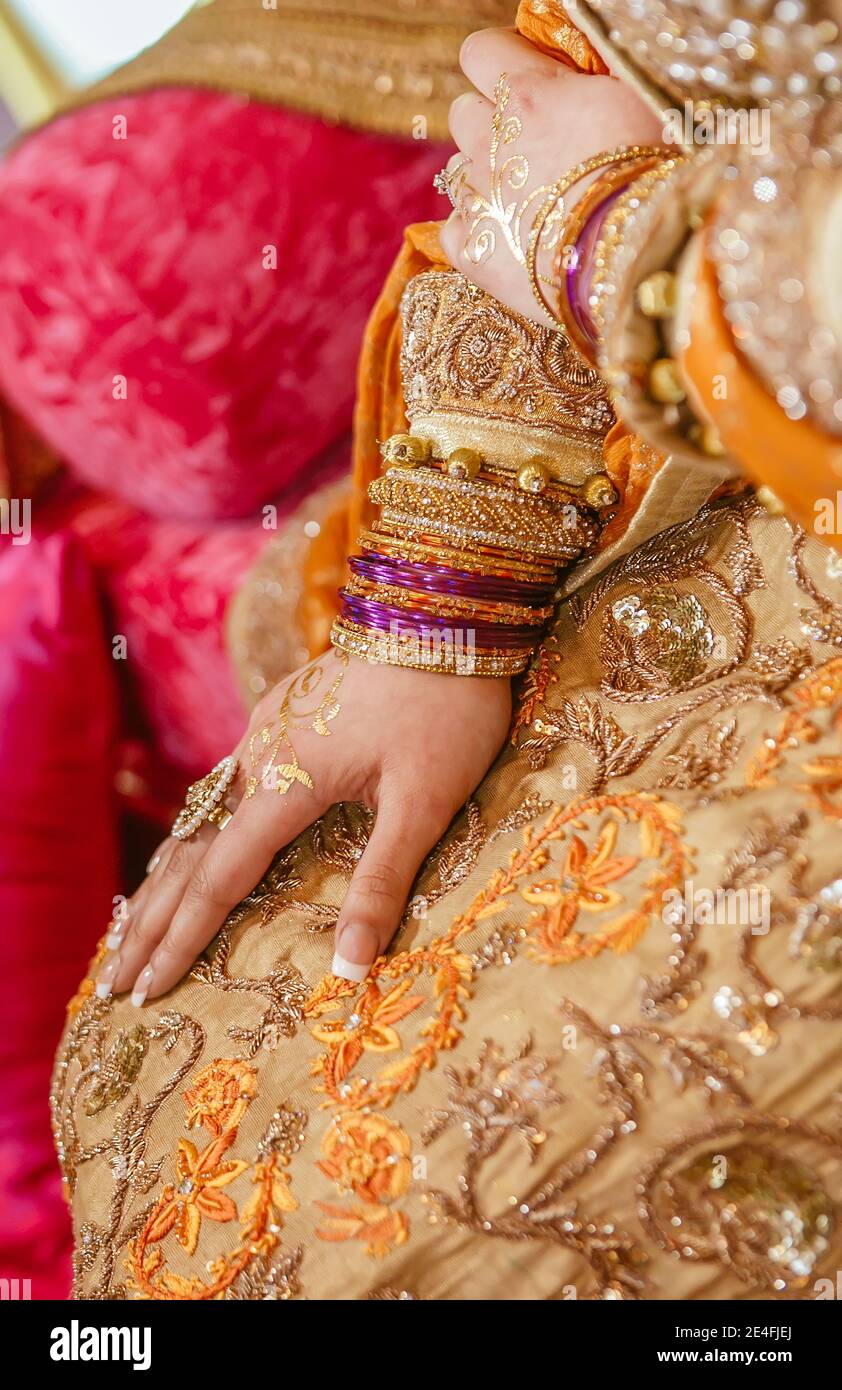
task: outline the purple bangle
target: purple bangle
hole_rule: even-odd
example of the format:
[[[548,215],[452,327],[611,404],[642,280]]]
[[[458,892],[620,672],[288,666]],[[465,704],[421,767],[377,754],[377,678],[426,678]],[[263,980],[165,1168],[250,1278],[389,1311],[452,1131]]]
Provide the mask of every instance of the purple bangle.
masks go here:
[[[374,552],[366,552],[363,557],[352,557],[350,564],[352,571],[361,577],[377,582],[435,593],[451,594],[491,601],[508,601],[538,607],[552,603],[555,593],[555,585],[531,583],[497,578],[487,578],[444,567],[406,562],[397,562]]]
[[[570,263],[566,272],[567,301],[571,313],[581,333],[595,351],[597,344],[597,332],[590,313],[588,301],[593,270],[594,253],[605,217],[613,204],[627,185],[622,186],[609,194],[593,211],[587,219],[574,245]]]
[[[340,590],[343,601],[343,616],[350,621],[380,631],[389,631],[418,633],[424,630],[450,631],[471,634],[475,645],[482,647],[525,649],[533,647],[538,637],[538,627],[497,625],[484,623],[455,622],[447,618],[436,617],[420,612],[389,607],[378,602],[359,599]]]

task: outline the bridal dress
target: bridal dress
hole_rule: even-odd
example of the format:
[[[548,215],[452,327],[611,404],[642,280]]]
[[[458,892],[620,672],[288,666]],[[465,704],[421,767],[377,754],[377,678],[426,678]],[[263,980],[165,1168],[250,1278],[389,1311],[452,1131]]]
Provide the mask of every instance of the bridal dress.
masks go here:
[[[842,1058],[840,821],[842,817],[842,561],[810,518],[838,475],[842,377],[838,369],[839,266],[828,252],[840,195],[835,91],[839,6],[802,4],[793,38],[782,6],[753,6],[764,44],[728,4],[577,4],[575,29],[557,4],[539,3],[521,13],[521,29],[548,52],[595,71],[599,52],[662,112],[710,93],[777,114],[767,155],[690,148],[614,225],[612,280],[590,362],[564,329],[539,326],[505,308],[442,262],[433,225],[412,228],[369,324],[358,380],[354,492],[348,520],[319,542],[351,549],[359,524],[379,524],[365,493],[410,486],[381,467],[377,443],[398,433],[442,460],[468,448],[516,476],[540,454],[551,488],[591,490],[598,521],[563,571],[555,612],[516,690],[512,730],[494,765],[423,866],[395,939],[361,985],[330,973],[336,912],[371,825],[360,806],[339,804],[283,851],[178,986],[142,1009],[94,994],[95,963],[70,1005],[52,1084],[53,1127],[75,1226],[75,1295],[88,1299],[806,1299],[821,1296],[842,1257],[839,1081]],[[261,615],[245,603],[251,666],[269,683],[283,674],[262,656]],[[659,274],[676,297],[678,334],[648,309]],[[732,358],[726,401],[708,389],[723,351]],[[429,789],[438,777],[434,747],[423,772]]]

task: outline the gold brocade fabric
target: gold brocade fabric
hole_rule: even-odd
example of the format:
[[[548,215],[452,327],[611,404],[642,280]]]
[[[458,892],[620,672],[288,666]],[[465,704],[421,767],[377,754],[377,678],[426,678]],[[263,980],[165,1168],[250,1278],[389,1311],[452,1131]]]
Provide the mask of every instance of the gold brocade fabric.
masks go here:
[[[747,498],[719,502],[623,556],[566,600],[519,691],[511,741],[421,872],[401,930],[364,985],[330,975],[336,910],[367,835],[367,816],[352,805],[336,808],[277,859],[268,877],[231,917],[186,981],[144,1009],[96,999],[89,980],[72,1003],[53,1081],[54,1126],[76,1227],[76,1294],[82,1298],[780,1299],[817,1297],[842,1259],[842,1174],[838,1095],[842,1057],[842,886],[839,851],[842,810],[842,561]],[[425,776],[437,777],[434,749]]]
[[[390,4],[377,0],[200,0],[187,15],[152,47],[85,93],[85,101],[168,85],[192,85],[234,91],[365,130],[422,139],[448,139],[448,106],[468,85],[458,66],[459,45],[476,29],[513,23],[517,0],[399,0]]]
[[[556,480],[577,485],[603,468],[603,440],[615,420],[602,379],[586,365],[563,331],[540,327],[500,303],[456,272],[429,271],[414,275],[402,297],[401,367],[406,413],[413,433],[429,440],[437,457],[445,458],[456,447],[473,447],[498,465],[514,471],[539,452]]]

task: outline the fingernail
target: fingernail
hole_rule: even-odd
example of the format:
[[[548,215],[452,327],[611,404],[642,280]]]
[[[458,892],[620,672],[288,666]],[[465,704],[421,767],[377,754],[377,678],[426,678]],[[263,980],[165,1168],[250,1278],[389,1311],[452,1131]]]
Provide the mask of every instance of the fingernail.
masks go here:
[[[156,851],[152,856],[147,864],[146,871],[147,875],[152,873],[157,866],[161,859],[161,851]]]
[[[151,987],[153,978],[153,970],[151,965],[147,965],[137,978],[131,996],[131,1001],[132,1005],[138,1008],[142,1006],[146,999],[148,992]]]
[[[337,949],[333,957],[332,970],[334,975],[356,982],[361,982],[366,978],[374,961],[380,952],[379,939],[373,928],[360,924],[350,924],[342,929],[339,935],[337,945],[341,944],[342,950]]]
[[[106,961],[99,973],[95,990],[97,998],[105,1000],[111,995],[113,984],[119,969],[120,961],[118,954]]]
[[[118,950],[123,943],[123,939],[125,928],[125,922],[116,922],[111,924],[109,932],[106,938],[106,945],[111,950]]]

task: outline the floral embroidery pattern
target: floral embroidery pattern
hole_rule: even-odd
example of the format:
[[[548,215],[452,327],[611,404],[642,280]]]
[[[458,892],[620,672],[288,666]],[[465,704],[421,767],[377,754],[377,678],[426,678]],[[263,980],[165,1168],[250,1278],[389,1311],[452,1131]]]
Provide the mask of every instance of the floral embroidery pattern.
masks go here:
[[[411,1179],[410,1140],[403,1130],[379,1115],[350,1112],[333,1120],[323,1139],[320,1170],[335,1183],[340,1194],[352,1193],[358,1201],[349,1209],[322,1202],[316,1204],[328,1219],[316,1234],[325,1241],[364,1240],[367,1254],[383,1256],[392,1248],[407,1243],[409,1227],[405,1214],[389,1211],[389,1204],[407,1193]]]
[[[135,1239],[130,1242],[127,1263],[130,1287],[146,1298],[205,1300],[222,1296],[257,1255],[264,1260],[275,1251],[284,1215],[297,1211],[298,1204],[291,1191],[286,1167],[303,1140],[304,1117],[296,1112],[278,1111],[260,1145],[260,1158],[251,1169],[252,1192],[240,1213],[232,1196],[223,1190],[250,1169],[247,1161],[225,1157],[238,1138],[238,1127],[256,1092],[254,1070],[238,1060],[218,1059],[200,1073],[193,1088],[185,1094],[188,1127],[198,1122],[214,1137],[201,1152],[188,1138],[179,1139],[174,1162],[176,1183],[167,1185]],[[204,1219],[217,1223],[240,1222],[240,1241],[231,1254],[221,1256],[208,1264],[212,1279],[207,1283],[195,1277],[186,1278],[168,1268],[163,1243],[171,1231],[188,1256],[196,1252]]]
[[[836,602],[811,577],[831,568],[820,549],[743,499],[713,508],[615,565],[566,605],[521,687],[511,746],[425,865],[395,944],[362,985],[307,974],[371,828],[365,812],[338,807],[282,854],[172,997],[181,1007],[132,1013],[121,1001],[98,1001],[88,979],[71,1005],[51,1095],[56,1141],[76,1218],[75,1291],[81,1298],[284,1299],[336,1290],[337,1255],[344,1296],[391,1298],[453,1297],[434,1229],[453,1236],[442,1251],[465,1250],[469,1296],[499,1297],[502,1277],[535,1298],[656,1298],[714,1288],[716,1297],[812,1298],[815,1279],[839,1267],[842,1165],[831,1066],[842,1009],[842,899],[838,863],[842,687]],[[700,921],[691,911],[663,920],[664,893],[691,883],[735,894],[761,889],[769,895],[768,929]],[[419,1239],[419,1207],[433,1224],[433,1241]],[[781,1096],[799,1096],[799,1119],[782,1112]]]

